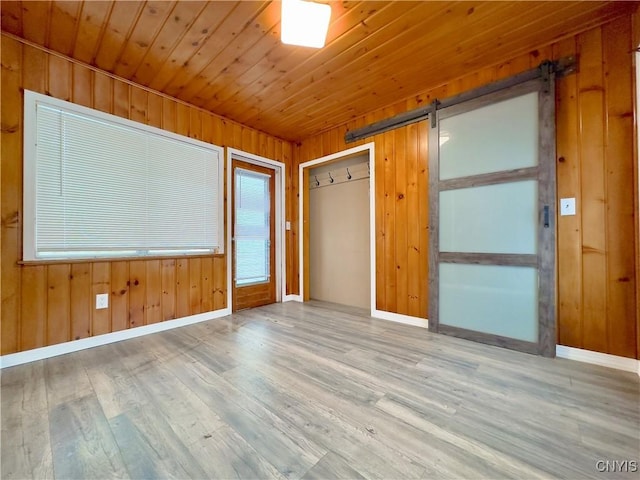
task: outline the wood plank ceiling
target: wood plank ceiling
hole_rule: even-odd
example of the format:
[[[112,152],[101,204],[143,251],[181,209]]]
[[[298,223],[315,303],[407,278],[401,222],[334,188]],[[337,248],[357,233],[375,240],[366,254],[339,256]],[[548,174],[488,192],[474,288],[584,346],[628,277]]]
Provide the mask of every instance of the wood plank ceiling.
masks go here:
[[[289,141],[299,140],[435,86],[487,65],[495,65],[507,59],[605,22],[636,7],[633,2],[604,2],[600,1],[546,2],[331,1],[332,15],[327,47],[319,50],[280,44],[280,2],[261,1],[213,2],[193,1],[22,1],[2,1],[2,30],[52,50]]]

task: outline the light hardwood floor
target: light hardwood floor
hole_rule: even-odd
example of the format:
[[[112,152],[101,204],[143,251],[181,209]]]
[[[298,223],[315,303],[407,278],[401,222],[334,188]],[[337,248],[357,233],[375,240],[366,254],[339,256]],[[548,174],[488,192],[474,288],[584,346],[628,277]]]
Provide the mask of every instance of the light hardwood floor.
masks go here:
[[[599,473],[597,460],[640,460],[639,380],[637,375],[559,359],[546,359],[430,333],[423,329],[372,319],[358,310],[314,302],[278,304],[241,312],[229,317],[2,370],[2,479],[23,478],[318,478],[638,478],[638,472]]]

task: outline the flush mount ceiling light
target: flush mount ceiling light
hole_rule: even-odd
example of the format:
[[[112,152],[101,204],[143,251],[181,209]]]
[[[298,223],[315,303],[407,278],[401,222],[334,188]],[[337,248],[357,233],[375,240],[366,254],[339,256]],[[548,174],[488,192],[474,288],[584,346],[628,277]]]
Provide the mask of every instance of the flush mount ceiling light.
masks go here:
[[[281,33],[281,41],[286,44],[318,48],[324,47],[331,13],[331,7],[327,4],[322,4],[301,0],[282,0]]]

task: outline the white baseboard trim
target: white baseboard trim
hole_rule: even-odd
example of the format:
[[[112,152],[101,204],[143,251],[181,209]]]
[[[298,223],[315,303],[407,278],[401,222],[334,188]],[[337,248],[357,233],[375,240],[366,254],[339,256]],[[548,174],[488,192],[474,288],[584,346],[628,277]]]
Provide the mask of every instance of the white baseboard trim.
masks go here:
[[[375,309],[372,311],[371,316],[375,318],[380,319],[416,326],[424,328],[428,328],[428,320],[422,318],[404,315]]]
[[[283,299],[283,302],[287,302],[291,301],[302,302],[302,298],[301,295],[293,294],[287,294],[289,295],[285,295]]]
[[[153,324],[133,328],[82,339],[11,354],[0,356],[0,369],[27,363],[95,347],[180,327],[218,318],[230,315],[232,309],[226,308],[218,310]]]
[[[640,377],[640,361],[632,358],[623,357],[577,348],[560,345],[556,345],[556,356],[561,358],[599,365],[602,366],[630,372],[637,373]]]

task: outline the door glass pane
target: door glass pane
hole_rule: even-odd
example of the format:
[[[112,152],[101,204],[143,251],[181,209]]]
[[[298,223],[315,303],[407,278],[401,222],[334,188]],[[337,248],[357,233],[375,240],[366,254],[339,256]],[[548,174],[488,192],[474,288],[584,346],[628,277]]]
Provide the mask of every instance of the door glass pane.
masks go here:
[[[235,252],[235,281],[237,286],[268,282],[270,275],[270,201],[269,184],[270,176],[242,169],[236,168],[234,172],[235,180],[235,223],[234,230]]]
[[[537,180],[524,181],[444,191],[440,192],[439,216],[440,220],[439,231],[440,251],[452,252],[501,253],[535,254],[537,250]]]
[[[442,119],[439,123],[440,158],[439,165],[440,179],[447,179],[534,166],[538,165],[538,93],[534,92],[479,108],[465,113]]]
[[[454,264],[441,263],[439,269],[439,302],[440,324],[532,342],[538,342],[538,275],[536,267],[524,267],[488,265]]]

